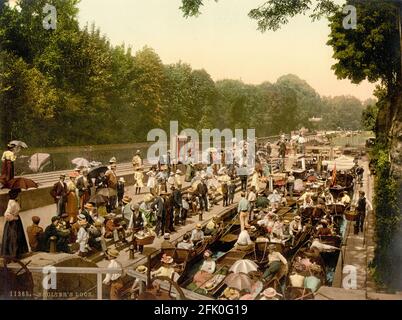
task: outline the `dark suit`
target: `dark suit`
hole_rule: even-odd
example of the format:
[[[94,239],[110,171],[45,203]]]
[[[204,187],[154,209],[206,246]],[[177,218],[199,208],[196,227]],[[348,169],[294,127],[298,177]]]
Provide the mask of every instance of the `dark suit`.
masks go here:
[[[54,199],[54,200],[57,205],[57,213],[60,217],[65,211],[65,205],[67,193],[67,187],[66,183],[60,181],[55,184],[54,185],[51,191],[51,195]]]
[[[197,194],[199,195],[200,205],[202,211],[208,211],[208,201],[207,197],[208,193],[208,188],[206,184],[202,182],[198,184],[197,189]]]
[[[175,225],[178,225],[180,221],[180,217],[182,205],[182,194],[180,190],[176,189],[175,189],[172,194],[173,195],[173,199],[174,215]]]
[[[161,234],[162,236],[165,232],[165,229],[166,213],[164,205],[164,201],[162,197],[158,196],[154,201],[151,206],[151,207],[156,209],[156,215],[157,219],[155,232],[157,235]]]

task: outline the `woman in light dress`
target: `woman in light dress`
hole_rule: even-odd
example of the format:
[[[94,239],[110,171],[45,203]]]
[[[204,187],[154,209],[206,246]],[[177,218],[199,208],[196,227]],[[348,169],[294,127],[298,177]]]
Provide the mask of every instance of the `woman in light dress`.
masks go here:
[[[141,188],[145,187],[144,186],[144,181],[143,183],[144,175],[141,169],[142,169],[141,167],[137,167],[135,172],[134,173],[134,180],[135,194],[140,194],[141,192]]]

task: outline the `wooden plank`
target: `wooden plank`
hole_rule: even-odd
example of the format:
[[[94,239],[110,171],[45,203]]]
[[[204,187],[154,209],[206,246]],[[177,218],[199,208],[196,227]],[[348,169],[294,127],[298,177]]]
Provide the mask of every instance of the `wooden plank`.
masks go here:
[[[97,276],[97,300],[102,300],[103,295],[102,290],[103,281],[102,277],[102,273],[98,273]]]

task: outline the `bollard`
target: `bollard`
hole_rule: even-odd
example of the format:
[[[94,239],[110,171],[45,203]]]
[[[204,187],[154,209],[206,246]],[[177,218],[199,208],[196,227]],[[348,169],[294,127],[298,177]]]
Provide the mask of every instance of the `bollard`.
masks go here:
[[[55,236],[51,236],[53,237],[50,237],[50,248],[49,252],[52,253],[57,253],[56,242],[57,238]]]
[[[130,245],[129,250],[129,259],[132,260],[134,259],[135,254],[134,245]]]

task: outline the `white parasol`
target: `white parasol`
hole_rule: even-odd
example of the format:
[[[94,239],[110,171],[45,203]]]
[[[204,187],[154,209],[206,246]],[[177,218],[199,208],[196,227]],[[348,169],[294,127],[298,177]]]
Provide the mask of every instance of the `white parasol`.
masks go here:
[[[76,158],[72,160],[71,163],[76,165],[78,167],[89,167],[89,161],[83,158]]]
[[[243,260],[239,260],[234,263],[229,270],[230,271],[236,273],[242,273],[247,274],[250,272],[259,270],[258,269],[258,265],[252,261],[247,259],[241,259]]]

